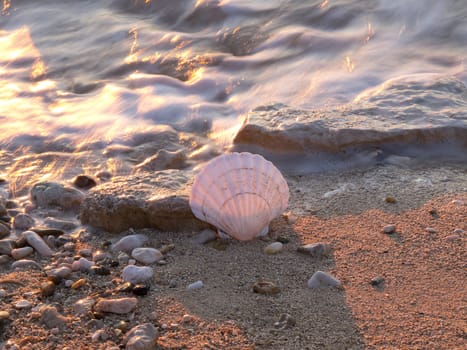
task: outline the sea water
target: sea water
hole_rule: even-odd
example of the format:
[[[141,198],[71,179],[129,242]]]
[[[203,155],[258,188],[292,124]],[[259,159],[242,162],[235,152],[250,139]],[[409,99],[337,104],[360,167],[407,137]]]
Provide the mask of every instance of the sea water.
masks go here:
[[[412,74],[437,74],[454,77],[463,84],[467,84],[467,3],[463,0],[319,0],[136,0],[62,1],[2,0],[0,19],[0,173],[10,181],[10,191],[19,194],[38,179],[67,179],[76,174],[106,170],[116,174],[126,174],[162,149],[172,152],[182,149],[188,156],[188,165],[193,166],[229,149],[233,138],[248,111],[262,105],[280,103],[302,109],[329,108],[350,103],[364,92],[392,79]],[[144,147],[154,134],[160,143]],[[425,110],[437,109],[426,100]]]

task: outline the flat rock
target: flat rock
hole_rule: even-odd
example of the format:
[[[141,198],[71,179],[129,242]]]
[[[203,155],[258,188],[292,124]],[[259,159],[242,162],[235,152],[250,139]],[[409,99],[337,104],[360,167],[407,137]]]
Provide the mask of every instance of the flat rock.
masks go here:
[[[307,284],[309,288],[328,287],[339,287],[341,286],[341,282],[336,278],[329,274],[322,271],[316,271],[309,280]]]
[[[141,263],[146,264],[151,264],[163,258],[163,254],[158,250],[154,248],[146,247],[142,247],[140,248],[136,248],[132,251],[131,256],[136,260]]]
[[[123,269],[122,273],[122,277],[125,282],[129,282],[134,284],[143,283],[149,280],[153,277],[153,270],[151,267],[143,266],[128,265]]]
[[[250,112],[234,140],[234,144],[256,146],[271,152],[292,152],[303,153],[320,151],[335,152],[357,147],[375,147],[387,144],[420,144],[442,142],[449,140],[467,146],[467,88],[462,82],[454,78],[437,75],[420,74],[390,80],[379,86],[364,92],[348,105],[326,109],[306,110],[295,109],[281,104],[277,104],[259,107]],[[426,108],[427,100],[436,103],[436,108]]]
[[[165,170],[156,172],[138,174],[122,177],[115,177],[110,181],[97,186],[90,190],[82,204],[80,217],[83,224],[87,224],[104,229],[110,232],[121,232],[130,228],[154,228],[165,231],[187,231],[198,230],[208,227],[207,224],[195,218],[189,205],[188,198],[193,176],[192,172],[179,170]]]
[[[123,341],[126,350],[152,350],[156,349],[156,341],[158,337],[158,331],[153,325],[149,323],[145,323],[134,327],[129,331],[125,335]]]
[[[34,204],[41,207],[59,206],[66,210],[78,210],[84,198],[84,193],[73,187],[55,182],[38,182],[31,188],[30,195],[31,199]]]
[[[132,297],[130,298],[108,299],[99,299],[95,305],[94,310],[98,312],[103,312],[119,314],[126,314],[132,311],[136,307],[137,303],[137,299]]]
[[[122,238],[118,241],[112,245],[112,250],[118,252],[120,252],[118,251],[130,253],[135,249],[143,246],[149,239],[146,235],[140,234],[136,234],[132,235],[128,235]]]

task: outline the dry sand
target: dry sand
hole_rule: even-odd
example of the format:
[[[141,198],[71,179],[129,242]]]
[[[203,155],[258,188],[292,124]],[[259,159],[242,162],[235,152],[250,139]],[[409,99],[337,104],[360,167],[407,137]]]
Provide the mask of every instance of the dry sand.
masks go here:
[[[291,192],[290,213],[272,222],[269,237],[265,240],[194,245],[189,239],[196,233],[163,233],[150,230],[138,230],[151,236],[150,246],[160,247],[165,244],[174,244],[175,248],[166,255],[167,265],[156,265],[149,295],[138,297],[137,310],[127,315],[106,315],[102,320],[109,339],[95,343],[91,343],[91,336],[96,329],[92,315],[77,318],[72,311],[73,302],[85,296],[111,296],[120,282],[121,267],[116,267],[110,276],[81,275],[88,280],[86,285],[75,290],[60,285],[53,296],[45,298],[38,295],[39,285],[46,279],[41,272],[14,272],[5,267],[0,276],[0,287],[8,291],[8,296],[0,300],[0,310],[10,311],[9,321],[0,321],[0,339],[21,349],[107,349],[121,345],[123,334],[115,329],[122,319],[130,327],[146,322],[156,325],[160,333],[157,345],[159,349],[463,349],[467,340],[466,246],[467,214],[467,170],[459,167],[444,167],[412,169],[388,166],[354,171],[288,178]],[[56,334],[42,325],[32,310],[14,310],[13,303],[22,298],[55,305],[68,319],[67,327]],[[343,289],[330,288],[309,289],[306,282],[316,270],[328,271],[342,281]],[[296,249],[303,243],[329,242],[334,248],[329,258],[318,259],[298,253]],[[253,292],[252,285],[261,278],[274,282],[282,290],[276,295],[261,295]],[[99,248],[105,240],[114,241],[125,234],[111,236],[97,231],[92,240],[78,246]],[[263,254],[264,247],[279,237],[288,240],[283,251],[276,255]],[[289,314],[294,322],[280,330],[275,324],[283,314]],[[187,285],[201,279],[205,286],[197,290],[186,290]],[[396,225],[396,234],[384,234],[382,228],[390,223]],[[369,284],[374,277],[382,277],[385,281],[376,287]],[[397,202],[388,204],[385,198],[392,196]],[[426,227],[434,228],[433,232],[427,232]],[[4,344],[5,349],[15,348]]]

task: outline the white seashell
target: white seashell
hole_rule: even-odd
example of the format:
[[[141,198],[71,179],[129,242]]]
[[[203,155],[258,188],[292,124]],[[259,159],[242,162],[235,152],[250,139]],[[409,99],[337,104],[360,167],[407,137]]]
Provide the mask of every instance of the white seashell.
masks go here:
[[[287,183],[278,169],[270,162],[265,160],[262,156],[245,152],[222,155],[211,160],[200,172],[195,179],[191,191],[189,204],[196,217],[217,227],[220,234],[225,233],[239,240],[250,240],[256,237],[267,233],[270,221],[283,213],[288,206],[289,192]]]

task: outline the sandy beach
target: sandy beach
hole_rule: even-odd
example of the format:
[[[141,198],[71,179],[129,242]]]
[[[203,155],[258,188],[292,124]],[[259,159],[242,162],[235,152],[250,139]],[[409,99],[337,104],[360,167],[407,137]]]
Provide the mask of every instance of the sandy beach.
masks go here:
[[[150,238],[145,246],[158,248],[165,253],[163,262],[153,264],[154,276],[149,282],[149,293],[137,297],[137,308],[125,314],[104,313],[93,310],[84,315],[77,314],[75,304],[80,299],[119,298],[133,296],[131,292],[122,292],[121,266],[109,265],[108,275],[76,271],[68,279],[74,281],[85,280],[72,288],[59,281],[51,295],[45,296],[42,285],[47,279],[45,272],[32,269],[13,271],[8,263],[1,266],[0,288],[4,291],[0,300],[2,349],[121,349],[125,333],[138,324],[151,323],[158,331],[155,349],[461,349],[465,343],[467,324],[465,282],[467,211],[467,170],[458,167],[410,168],[387,166],[337,173],[319,174],[287,178],[291,194],[289,209],[284,215],[272,222],[269,235],[263,239],[245,242],[215,240],[204,244],[193,243],[199,232],[161,232],[151,229],[132,230],[114,235],[90,228],[75,230],[72,250],[59,249],[50,259],[34,254],[31,259],[44,266],[58,260],[100,250],[108,254],[111,262],[118,259],[108,246],[125,235],[142,232]],[[308,288],[307,281],[318,270],[326,272],[340,280],[341,287]],[[330,254],[319,258],[296,252],[301,245],[322,242],[333,246]],[[61,323],[49,328],[40,309],[42,304],[56,307]],[[273,282],[279,292],[271,295],[255,293],[252,286],[259,281]],[[284,243],[282,251],[271,256],[262,252],[267,245],[276,241]],[[199,280],[203,282],[203,288],[187,291],[188,285]],[[382,232],[387,225],[395,225],[394,233]],[[20,300],[30,301],[30,307],[17,307]]]

